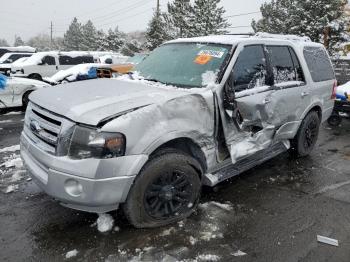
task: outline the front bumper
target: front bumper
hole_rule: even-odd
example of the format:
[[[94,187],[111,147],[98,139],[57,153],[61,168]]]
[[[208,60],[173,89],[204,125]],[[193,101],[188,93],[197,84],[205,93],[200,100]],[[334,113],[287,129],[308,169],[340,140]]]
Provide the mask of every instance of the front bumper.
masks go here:
[[[118,209],[119,204],[125,202],[130,189],[137,174],[149,158],[144,155],[129,156],[107,160],[92,159],[81,161],[72,161],[65,157],[57,157],[49,154],[37,148],[33,142],[22,132],[21,141],[21,156],[26,167],[30,175],[39,187],[43,189],[46,193],[59,201],[63,205],[75,209],[90,212],[102,213]],[[105,176],[107,178],[96,178],[101,176],[101,174],[110,174]],[[89,164],[87,169],[87,161],[94,162]]]

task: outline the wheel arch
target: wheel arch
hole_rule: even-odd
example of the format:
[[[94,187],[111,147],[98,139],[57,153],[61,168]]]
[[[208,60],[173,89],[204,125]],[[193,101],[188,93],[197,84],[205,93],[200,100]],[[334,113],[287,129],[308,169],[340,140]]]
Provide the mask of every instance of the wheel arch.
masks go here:
[[[176,138],[170,139],[166,141],[154,148],[150,154],[150,159],[166,149],[172,149],[177,150],[186,154],[187,154],[192,157],[198,162],[200,166],[192,165],[197,171],[201,177],[206,172],[207,168],[207,162],[205,154],[199,144],[194,141],[193,139],[186,137],[180,137]]]

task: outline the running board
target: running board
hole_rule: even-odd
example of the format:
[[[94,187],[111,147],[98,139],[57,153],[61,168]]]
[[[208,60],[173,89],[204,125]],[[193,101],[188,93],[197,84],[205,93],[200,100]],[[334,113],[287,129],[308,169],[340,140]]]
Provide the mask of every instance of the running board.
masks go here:
[[[281,142],[276,144],[269,148],[265,150],[260,151],[255,154],[254,155],[239,161],[235,164],[229,164],[224,167],[218,171],[211,174],[207,174],[204,176],[203,183],[204,185],[213,187],[221,182],[238,175],[246,171],[267,161],[277,156],[282,153],[286,152],[290,147],[289,141],[285,142],[286,143]]]

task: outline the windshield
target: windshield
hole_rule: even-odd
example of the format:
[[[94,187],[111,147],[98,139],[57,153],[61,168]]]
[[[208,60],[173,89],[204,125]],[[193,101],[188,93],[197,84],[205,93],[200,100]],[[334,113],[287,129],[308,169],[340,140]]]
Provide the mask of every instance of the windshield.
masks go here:
[[[135,54],[134,56],[127,59],[126,63],[138,64],[147,56],[143,54]]]
[[[0,64],[2,64],[9,58],[11,54],[9,53],[7,53],[3,55],[0,59]]]
[[[189,88],[194,87],[203,87],[208,85],[208,82],[215,83],[219,74],[224,68],[228,59],[232,46],[228,45],[212,44],[186,43],[175,43],[173,44],[166,44],[156,49],[135,68],[139,75],[149,80],[160,82],[165,84]]]

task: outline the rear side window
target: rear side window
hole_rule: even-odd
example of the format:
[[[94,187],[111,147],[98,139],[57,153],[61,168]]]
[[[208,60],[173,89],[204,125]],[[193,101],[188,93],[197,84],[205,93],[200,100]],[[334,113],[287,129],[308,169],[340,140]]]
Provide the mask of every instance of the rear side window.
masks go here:
[[[94,60],[92,56],[78,56],[74,58],[73,57],[74,64],[77,64],[75,65],[79,64],[90,63],[94,63]]]
[[[60,55],[59,57],[59,61],[60,65],[73,65],[73,61],[72,57],[63,55]]]
[[[42,60],[43,64],[46,65],[54,65],[56,64],[55,59],[54,57],[50,56],[45,56]]]
[[[304,81],[301,67],[299,62],[293,50],[287,46],[267,46],[267,50],[269,54],[274,77],[274,83],[276,84],[285,82],[296,81]],[[293,58],[294,55],[294,60]]]
[[[263,46],[256,45],[254,46],[248,46],[240,53],[236,63],[233,70],[234,87],[236,92],[242,91],[265,85],[266,73],[267,75],[266,66],[266,60],[264,51]]]
[[[304,50],[304,56],[306,61],[313,80],[315,82],[319,82],[324,81],[331,80],[335,79],[335,77],[332,65],[330,60],[326,51],[323,47],[305,47]]]

